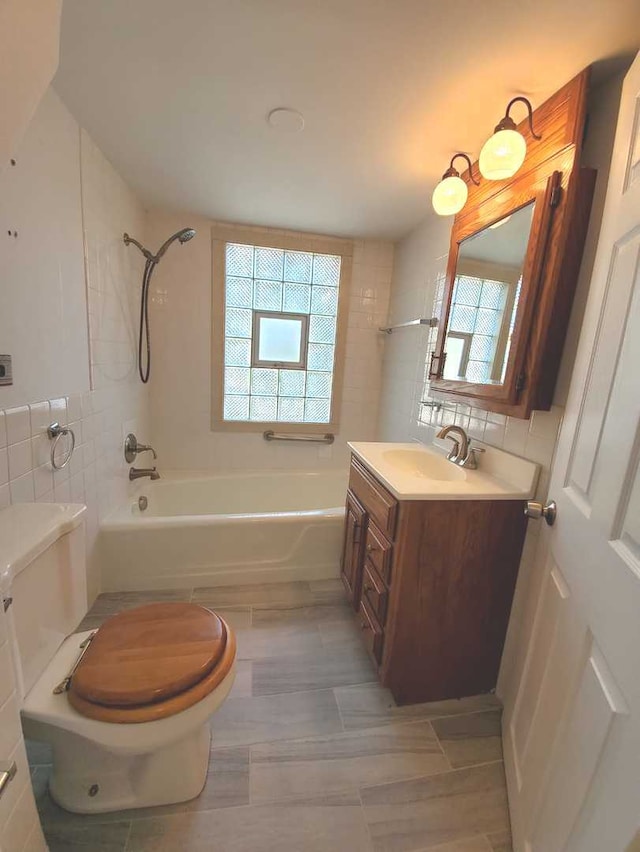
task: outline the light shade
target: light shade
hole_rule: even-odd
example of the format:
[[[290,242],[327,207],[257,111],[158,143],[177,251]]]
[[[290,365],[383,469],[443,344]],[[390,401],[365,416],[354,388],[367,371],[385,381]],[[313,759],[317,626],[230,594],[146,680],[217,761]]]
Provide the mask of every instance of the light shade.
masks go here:
[[[526,142],[524,138],[516,129],[502,129],[494,133],[485,143],[480,153],[479,160],[479,169],[482,176],[489,180],[503,180],[513,177],[522,165],[526,155]]]
[[[467,200],[468,194],[468,188],[464,180],[458,176],[449,176],[443,178],[437,185],[434,190],[432,196],[432,204],[435,211],[438,215],[444,216],[457,214],[464,206]]]

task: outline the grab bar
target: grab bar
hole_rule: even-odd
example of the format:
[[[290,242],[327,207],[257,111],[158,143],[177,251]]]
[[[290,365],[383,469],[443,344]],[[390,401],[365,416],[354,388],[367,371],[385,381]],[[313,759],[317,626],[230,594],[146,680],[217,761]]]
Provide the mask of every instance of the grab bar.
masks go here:
[[[331,433],[327,433],[323,435],[302,435],[282,433],[277,433],[272,430],[266,430],[263,434],[264,439],[268,441],[278,440],[283,441],[312,442],[331,444],[335,441],[335,436]]]
[[[377,330],[382,333],[391,334],[394,330],[413,326],[421,326],[437,327],[439,322],[437,317],[433,317],[431,318],[420,318],[386,327],[381,327]]]

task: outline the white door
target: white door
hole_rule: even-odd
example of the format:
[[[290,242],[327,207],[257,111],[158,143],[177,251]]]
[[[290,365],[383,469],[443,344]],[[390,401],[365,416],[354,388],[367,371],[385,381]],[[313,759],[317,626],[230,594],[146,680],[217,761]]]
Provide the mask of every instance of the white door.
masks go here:
[[[629,848],[640,825],[640,170],[640,55],[625,79],[601,232],[577,359],[549,491],[559,508],[555,525],[544,530],[537,553],[544,575],[520,680],[505,698],[504,747],[516,852],[623,852]]]

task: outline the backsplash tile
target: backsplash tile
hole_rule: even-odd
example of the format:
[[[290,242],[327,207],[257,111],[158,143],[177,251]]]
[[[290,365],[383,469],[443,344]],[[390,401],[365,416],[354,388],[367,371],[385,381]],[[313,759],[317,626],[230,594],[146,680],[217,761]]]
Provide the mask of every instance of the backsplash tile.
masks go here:
[[[549,412],[535,411],[529,421],[509,417],[431,395],[429,373],[431,354],[435,350],[438,328],[417,327],[400,331],[391,336],[385,351],[379,425],[379,440],[431,442],[437,429],[445,425],[454,424],[461,426],[475,439],[538,462],[543,468],[538,487],[538,494],[543,496],[548,483],[548,474],[564,409],[555,405]],[[450,234],[450,221],[430,218],[396,247],[388,324],[422,317],[441,317]]]

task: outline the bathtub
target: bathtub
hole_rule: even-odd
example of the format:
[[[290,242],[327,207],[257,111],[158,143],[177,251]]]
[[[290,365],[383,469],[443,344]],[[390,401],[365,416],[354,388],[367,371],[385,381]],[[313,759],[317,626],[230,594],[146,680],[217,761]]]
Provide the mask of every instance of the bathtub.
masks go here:
[[[194,474],[167,475],[155,482],[143,481],[130,503],[118,509],[101,524],[98,542],[103,591],[183,588],[299,579],[311,580],[338,576],[348,471],[322,472],[237,473],[212,475]],[[139,506],[139,497],[146,497],[148,507],[142,512]]]

